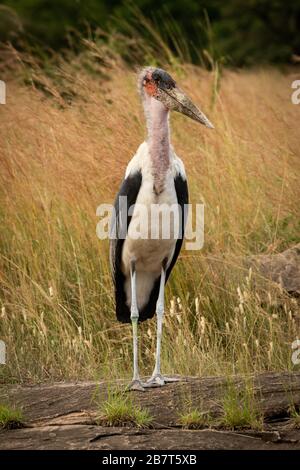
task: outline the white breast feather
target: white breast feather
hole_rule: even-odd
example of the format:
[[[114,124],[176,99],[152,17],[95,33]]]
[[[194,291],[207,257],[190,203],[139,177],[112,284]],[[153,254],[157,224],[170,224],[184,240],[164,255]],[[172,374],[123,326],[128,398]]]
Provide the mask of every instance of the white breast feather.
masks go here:
[[[143,223],[139,223],[141,219],[137,210],[134,210],[126,239],[124,242],[122,253],[122,265],[123,271],[126,276],[125,288],[128,307],[131,303],[130,266],[130,260],[135,259],[137,275],[137,296],[138,308],[141,309],[147,302],[154,283],[161,273],[161,265],[163,260],[167,257],[169,263],[171,262],[174,252],[176,244],[176,239],[151,239],[148,233],[143,233]],[[148,145],[145,141],[140,146],[137,152],[128,165],[126,170],[125,177],[138,171],[142,171],[142,182],[136,203],[149,207],[153,204],[164,204],[168,205],[177,204],[177,198],[174,183],[174,177],[179,174],[184,179],[186,179],[185,171],[183,163],[176,155],[172,148],[170,151],[171,169],[166,173],[165,190],[157,197],[153,190],[153,180],[151,164],[151,160],[148,154]],[[142,239],[133,239],[131,236],[131,227],[139,225],[142,233]],[[147,223],[145,229],[147,231]]]

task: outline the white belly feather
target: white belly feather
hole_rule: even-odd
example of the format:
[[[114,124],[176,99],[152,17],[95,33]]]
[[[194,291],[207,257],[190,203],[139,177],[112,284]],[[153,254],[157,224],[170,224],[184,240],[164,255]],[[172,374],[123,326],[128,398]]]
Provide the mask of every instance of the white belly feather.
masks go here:
[[[160,275],[163,261],[167,259],[167,265],[171,262],[174,252],[178,235],[179,226],[175,221],[180,219],[180,214],[176,215],[174,212],[179,210],[177,198],[174,183],[174,177],[179,165],[183,166],[181,161],[175,157],[176,161],[172,159],[171,167],[166,174],[165,185],[165,189],[157,196],[153,190],[153,178],[151,170],[147,164],[149,159],[143,160],[141,155],[139,155],[139,160],[135,161],[137,155],[141,153],[141,146],[138,152],[129,165],[127,170],[127,174],[135,170],[135,165],[138,164],[142,171],[142,184],[138,195],[126,238],[124,242],[122,253],[122,269],[126,277],[125,288],[127,299],[127,303],[130,307],[131,302],[130,261],[135,260],[137,288],[137,298],[138,308],[141,309],[147,302],[155,281]],[[153,205],[157,205],[155,211],[162,209],[163,215],[158,218],[152,215],[151,212]],[[162,230],[162,221],[167,222],[168,226],[164,225],[163,230],[168,229],[170,236],[166,238]],[[145,210],[148,216],[146,220],[145,216]],[[149,149],[142,148],[144,152]]]

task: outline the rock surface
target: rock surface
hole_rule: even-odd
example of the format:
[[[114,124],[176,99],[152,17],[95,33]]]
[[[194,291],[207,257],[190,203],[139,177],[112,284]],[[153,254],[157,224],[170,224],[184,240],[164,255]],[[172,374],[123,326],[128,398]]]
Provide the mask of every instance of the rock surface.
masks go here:
[[[289,417],[288,410],[291,404],[300,407],[300,373],[269,373],[259,375],[253,379],[254,389],[259,405],[264,415],[265,422],[263,431],[245,429],[236,431],[225,429],[184,430],[178,426],[178,415],[187,401],[195,408],[201,402],[204,409],[216,415],[220,412],[220,401],[228,386],[228,380],[220,377],[208,378],[184,378],[180,382],[169,384],[161,388],[149,389],[145,392],[130,392],[134,401],[149,410],[154,419],[153,427],[149,430],[130,427],[114,427],[98,426],[99,403],[107,398],[108,384],[104,382],[62,383],[33,386],[16,386],[2,387],[0,391],[0,402],[7,401],[22,408],[26,421],[26,428],[0,431],[0,449],[148,449],[162,449],[166,450],[183,449],[300,449],[300,429],[296,429]],[[234,384],[236,388],[243,386],[244,380],[237,378]],[[124,387],[121,381],[117,386]]]
[[[270,255],[258,255],[250,257],[246,260],[246,265],[254,267],[262,276],[281,285],[288,293],[297,297],[300,296],[300,243],[288,249],[281,253]]]

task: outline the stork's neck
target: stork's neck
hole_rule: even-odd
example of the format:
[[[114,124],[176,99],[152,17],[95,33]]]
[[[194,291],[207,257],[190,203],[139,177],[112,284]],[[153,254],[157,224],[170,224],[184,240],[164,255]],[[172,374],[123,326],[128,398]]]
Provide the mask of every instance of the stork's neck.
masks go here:
[[[163,191],[164,187],[165,177],[170,165],[170,137],[168,117],[169,112],[165,106],[160,102],[153,98],[150,98],[147,103],[145,108],[147,121],[149,153],[151,159],[154,182],[154,190],[158,195]]]

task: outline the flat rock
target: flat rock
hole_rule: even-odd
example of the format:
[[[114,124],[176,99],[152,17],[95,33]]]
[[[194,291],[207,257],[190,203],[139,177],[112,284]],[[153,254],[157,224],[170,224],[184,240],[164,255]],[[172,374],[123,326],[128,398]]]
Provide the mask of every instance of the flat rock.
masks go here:
[[[1,442],[0,449],[33,450],[37,449],[44,450],[62,450],[66,449],[71,450],[122,450],[126,449],[135,450],[141,449],[150,450],[191,450],[252,449],[263,450],[276,449],[280,450],[291,449],[300,449],[299,436],[284,434],[274,440],[273,432],[267,437],[258,435],[251,435],[229,431],[222,431],[209,429],[199,430],[166,429],[136,430],[128,428],[109,428],[87,425],[66,425],[64,426],[45,426],[41,427],[7,431],[4,436],[0,434]]]
[[[178,417],[187,400],[195,407],[201,403],[203,409],[217,415],[220,411],[220,401],[228,384],[228,379],[223,377],[196,378],[192,377],[181,378],[180,382],[168,384],[164,387],[149,389],[145,392],[128,392],[136,403],[149,410],[154,418],[153,426],[150,430],[128,427],[115,427],[99,426],[97,419],[99,412],[99,404],[107,398],[108,389],[113,385],[106,382],[55,383],[32,386],[2,386],[0,393],[0,402],[5,401],[22,408],[26,421],[26,428],[0,431],[0,449],[162,449],[166,450],[185,449],[300,449],[300,430],[295,429],[290,425],[288,410],[291,404],[300,407],[300,373],[294,373],[265,373],[252,378],[255,394],[265,419],[265,429],[261,431],[247,430],[234,431],[222,429],[185,430],[178,426]],[[238,388],[244,385],[244,377],[234,379],[234,387]],[[114,385],[122,389],[126,384],[121,381]]]
[[[265,278],[277,283],[290,294],[297,297],[300,296],[300,243],[290,248],[281,253],[269,255],[259,255],[248,257],[245,264],[250,267],[251,266],[261,274]]]

